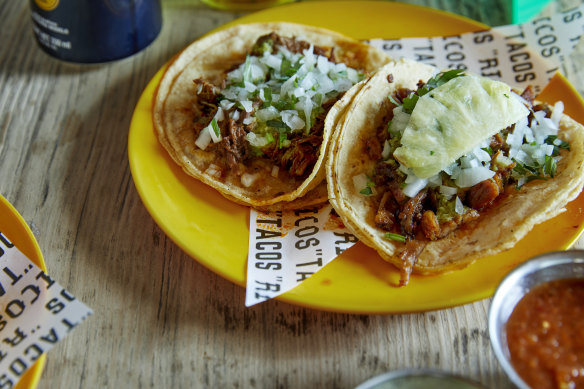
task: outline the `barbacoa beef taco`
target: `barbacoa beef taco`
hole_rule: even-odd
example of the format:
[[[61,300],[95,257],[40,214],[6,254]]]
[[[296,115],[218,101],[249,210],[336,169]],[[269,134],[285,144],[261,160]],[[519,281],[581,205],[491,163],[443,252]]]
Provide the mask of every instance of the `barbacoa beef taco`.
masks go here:
[[[305,205],[302,196],[310,203],[326,201],[326,185],[324,181],[324,159],[330,132],[354,93],[345,93],[369,74],[391,60],[386,55],[370,46],[328,30],[289,23],[266,23],[241,25],[218,32],[196,41],[179,54],[168,67],[158,87],[153,108],[153,120],[158,139],[173,159],[188,174],[213,187],[232,201],[257,207]]]
[[[476,259],[509,249],[533,227],[563,211],[565,205],[579,194],[584,183],[584,127],[562,113],[564,107],[560,102],[552,106],[535,102],[532,90],[514,92],[506,84],[453,70],[437,74],[432,67],[406,60],[386,65],[366,83],[356,95],[331,140],[327,171],[330,201],[344,222],[366,244],[376,249],[382,257],[402,270],[401,285],[405,285],[412,271],[424,274],[438,273],[464,267]]]

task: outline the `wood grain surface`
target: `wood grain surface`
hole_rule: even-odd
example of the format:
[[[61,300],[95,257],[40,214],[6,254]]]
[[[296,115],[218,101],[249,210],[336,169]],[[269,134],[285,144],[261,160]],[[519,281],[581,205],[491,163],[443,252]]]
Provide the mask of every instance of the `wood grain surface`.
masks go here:
[[[50,275],[93,309],[94,314],[49,352],[40,388],[350,388],[371,377],[395,369],[425,367],[456,373],[492,388],[512,387],[491,351],[487,331],[489,299],[454,308],[419,314],[389,315],[352,315],[321,312],[271,300],[248,309],[244,305],[245,290],[214,274],[183,253],[154,222],[142,204],[132,180],[128,162],[127,140],[131,114],[147,82],[172,55],[206,32],[243,14],[216,11],[196,1],[163,0],[163,31],[151,46],[133,57],[102,65],[74,65],[53,59],[39,49],[33,39],[28,1],[4,1],[0,3],[0,193],[17,208],[31,227],[43,251]],[[449,10],[494,26],[508,23],[501,1],[416,0],[411,3]],[[584,89],[582,44],[567,62],[568,77],[581,93]],[[550,5],[543,13],[581,3],[564,1]]]

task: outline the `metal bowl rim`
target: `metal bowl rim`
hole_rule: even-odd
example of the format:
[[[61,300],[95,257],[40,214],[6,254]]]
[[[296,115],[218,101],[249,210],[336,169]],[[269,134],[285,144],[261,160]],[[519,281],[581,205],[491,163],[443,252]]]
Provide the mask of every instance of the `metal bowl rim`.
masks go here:
[[[522,389],[529,389],[529,387],[522,379],[512,366],[509,360],[503,351],[506,346],[502,344],[500,335],[497,329],[497,322],[503,303],[504,293],[512,286],[516,284],[527,276],[540,272],[553,267],[570,264],[584,264],[584,250],[568,250],[566,251],[557,251],[544,254],[534,257],[524,262],[513,269],[505,276],[496,289],[492,299],[488,314],[488,329],[491,346],[499,362],[508,376],[515,385]],[[523,293],[522,297],[530,291],[534,286],[550,281],[546,281],[534,285]],[[558,277],[557,279],[567,279],[575,277]]]
[[[355,389],[374,389],[376,385],[388,382],[395,379],[410,377],[429,377],[441,379],[442,378],[449,378],[458,380],[462,383],[468,384],[478,389],[483,389],[484,387],[479,383],[468,378],[462,376],[437,369],[429,368],[407,368],[404,369],[389,371],[373,377],[358,385]]]

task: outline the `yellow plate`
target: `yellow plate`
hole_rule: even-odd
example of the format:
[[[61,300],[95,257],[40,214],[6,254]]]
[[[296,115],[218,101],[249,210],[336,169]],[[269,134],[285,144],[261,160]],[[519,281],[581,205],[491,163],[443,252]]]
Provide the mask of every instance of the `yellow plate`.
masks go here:
[[[25,255],[34,263],[46,272],[46,269],[42,254],[34,236],[26,223],[16,210],[5,198],[0,195],[0,231]],[[40,379],[45,361],[45,353],[35,363],[35,364],[25,372],[18,383],[15,388],[19,389],[30,388],[36,388]]]
[[[567,212],[537,227],[511,251],[481,260],[466,269],[438,276],[414,276],[406,288],[393,288],[387,280],[395,281],[399,276],[397,270],[379,258],[375,251],[359,243],[295,289],[284,294],[278,299],[295,304],[325,310],[358,313],[393,313],[432,310],[468,303],[491,296],[496,286],[505,274],[518,263],[543,252],[569,248],[583,231],[584,216],[580,210],[584,205],[584,196],[569,204]],[[128,152],[133,179],[144,204],[156,222],[168,236],[188,254],[216,273],[244,287],[245,279],[249,230],[249,209],[226,200],[214,190],[186,175],[170,158],[155,138],[151,118],[151,109],[154,91],[165,69],[161,69],[149,83],[137,105],[130,127]],[[460,17],[426,8],[390,2],[303,2],[279,7],[246,16],[230,24],[267,21],[289,21],[321,26],[339,31],[359,39],[376,38],[396,38],[402,36],[425,36],[448,35],[484,29],[484,25]],[[553,101],[560,98],[564,101],[567,112],[580,122],[584,122],[584,103],[566,80],[559,77],[544,91],[543,100]]]

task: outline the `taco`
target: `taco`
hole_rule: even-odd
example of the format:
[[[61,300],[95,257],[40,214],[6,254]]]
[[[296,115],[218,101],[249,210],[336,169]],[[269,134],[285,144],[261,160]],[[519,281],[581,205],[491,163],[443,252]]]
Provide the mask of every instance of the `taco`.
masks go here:
[[[564,114],[561,102],[552,106],[536,102],[532,88],[517,93],[505,84],[455,70],[438,73],[430,66],[405,60],[385,66],[369,79],[354,98],[330,143],[331,148],[327,162],[327,176],[330,201],[345,224],[366,244],[376,249],[381,257],[401,269],[400,285],[407,284],[410,273],[433,274],[465,267],[475,260],[510,248],[536,225],[563,211],[565,205],[579,194],[584,183],[584,127]]]
[[[157,89],[153,110],[153,122],[159,141],[178,165],[188,174],[213,187],[230,200],[255,207],[296,207],[316,202],[326,202],[326,184],[324,180],[324,159],[330,132],[355,92],[345,93],[390,59],[379,50],[329,30],[289,23],[242,24],[210,35],[193,43],[181,52],[168,66]]]

